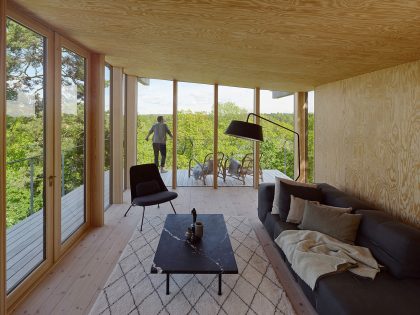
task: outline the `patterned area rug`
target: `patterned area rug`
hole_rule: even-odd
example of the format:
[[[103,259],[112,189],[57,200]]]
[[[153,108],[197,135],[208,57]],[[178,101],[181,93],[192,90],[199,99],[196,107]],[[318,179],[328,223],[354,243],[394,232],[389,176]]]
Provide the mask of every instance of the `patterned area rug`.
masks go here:
[[[150,270],[163,226],[165,218],[164,216],[145,217],[142,233],[138,226],[93,307],[90,314],[209,314],[295,314],[292,307],[267,258],[253,230],[245,217],[225,217],[226,223],[239,271],[238,275],[223,275],[222,296],[217,295],[218,281],[217,275],[171,275],[171,294],[166,296],[166,275],[160,274],[151,274]]]

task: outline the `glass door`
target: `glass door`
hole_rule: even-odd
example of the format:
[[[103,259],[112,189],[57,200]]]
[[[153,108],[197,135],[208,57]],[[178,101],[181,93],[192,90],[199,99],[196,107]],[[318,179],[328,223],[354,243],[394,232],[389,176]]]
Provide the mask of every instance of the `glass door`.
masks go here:
[[[86,222],[85,199],[85,182],[86,178],[85,171],[85,159],[86,153],[85,136],[86,130],[85,126],[86,102],[86,70],[87,62],[86,57],[81,54],[71,45],[64,44],[61,48],[61,97],[60,142],[61,152],[60,156],[61,168],[60,176],[61,184],[61,227],[60,232],[62,244],[68,239]]]
[[[10,17],[7,21],[7,39],[6,62],[7,66],[6,141],[6,262],[7,289],[8,295],[24,281],[47,260],[47,220],[50,216],[51,205],[48,201],[51,195],[51,189],[46,180],[47,174],[51,174],[50,159],[46,160],[47,152],[51,152],[51,132],[47,132],[47,111],[47,101],[51,102],[50,96],[47,92],[47,35],[43,35]]]

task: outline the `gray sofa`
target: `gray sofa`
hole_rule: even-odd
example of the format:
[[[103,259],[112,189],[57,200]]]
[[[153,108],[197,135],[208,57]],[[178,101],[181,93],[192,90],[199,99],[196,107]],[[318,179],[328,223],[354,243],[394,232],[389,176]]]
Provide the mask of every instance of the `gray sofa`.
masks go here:
[[[397,221],[382,211],[378,210],[364,210],[373,208],[370,205],[339,190],[327,184],[319,184],[318,188],[322,191],[324,204],[341,207],[353,207],[353,212],[363,214],[362,220],[358,230],[356,245],[368,247],[379,263],[384,266],[374,280],[366,279],[357,276],[350,272],[345,272],[320,278],[314,291],[294,273],[280,248],[277,247],[286,264],[303,291],[318,313],[324,315],[359,314],[420,314],[420,230]],[[274,196],[274,183],[265,183],[260,185],[258,193],[258,216],[273,241],[283,230],[296,230],[298,225],[285,222],[277,215],[271,213]]]

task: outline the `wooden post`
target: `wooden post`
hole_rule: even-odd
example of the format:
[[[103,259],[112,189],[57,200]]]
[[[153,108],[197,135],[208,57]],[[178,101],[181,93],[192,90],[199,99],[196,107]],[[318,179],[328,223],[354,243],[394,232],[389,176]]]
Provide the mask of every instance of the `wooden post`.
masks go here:
[[[213,188],[216,189],[218,188],[218,163],[219,165],[218,156],[218,84],[214,84],[214,119],[213,123],[214,125],[214,133],[213,154],[214,158],[213,161]]]
[[[112,168],[111,179],[112,185],[111,198],[111,202],[117,204],[123,203],[123,123],[123,104],[124,106],[123,97],[123,72],[121,67],[113,67],[112,84],[112,107],[111,109],[112,113],[111,117],[112,121],[111,126],[112,130],[111,149],[111,160]]]
[[[173,154],[172,173],[172,188],[176,190],[177,184],[177,119],[178,97],[178,81],[174,79],[173,84],[173,142],[172,140],[173,148]]]
[[[104,111],[105,67],[105,59],[104,55],[93,53],[91,55],[89,83],[90,95],[89,103],[87,105],[87,111],[88,131],[87,144],[89,154],[88,158],[90,162],[90,166],[88,170],[88,175],[90,179],[88,189],[90,204],[89,210],[91,215],[91,225],[95,227],[99,227],[104,225]]]
[[[131,167],[137,164],[137,99],[138,89],[137,76],[127,75],[126,80],[126,109],[125,113],[126,125],[126,166],[125,171],[126,187],[130,189],[130,185],[129,178],[130,178],[129,171]]]
[[[255,141],[253,141],[254,149],[254,164],[253,169],[254,167],[254,187],[256,190],[259,186],[260,177],[259,176],[260,162],[259,157],[260,159],[260,146],[259,142]],[[255,88],[254,93],[254,113],[258,115],[260,115],[260,88]],[[258,117],[254,117],[255,119],[254,123],[255,122],[256,124],[260,124],[260,120]]]
[[[6,171],[5,173],[6,167],[6,64],[5,62],[6,58],[5,54],[6,48],[6,0],[0,0],[0,315],[6,315]]]
[[[308,146],[308,123],[307,119],[308,115],[308,92],[296,92],[294,99],[295,131],[299,133],[300,139],[300,176],[298,180],[300,182],[307,182],[307,174]],[[299,173],[298,172],[297,153],[297,142],[295,137],[295,174]]]

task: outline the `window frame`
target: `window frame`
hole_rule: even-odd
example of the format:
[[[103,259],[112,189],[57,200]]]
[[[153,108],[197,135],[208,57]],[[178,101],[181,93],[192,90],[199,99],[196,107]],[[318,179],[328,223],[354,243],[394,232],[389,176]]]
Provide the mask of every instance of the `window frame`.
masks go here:
[[[84,202],[85,222],[63,242],[61,240],[61,179],[61,163],[55,163],[55,176],[54,207],[55,211],[54,220],[54,260],[56,261],[75,244],[88,229],[90,225],[90,195],[88,187],[90,187],[90,178],[86,176],[90,166],[89,155],[90,157],[90,149],[86,142],[89,137],[90,123],[88,117],[88,113],[90,109],[90,75],[89,71],[90,67],[90,52],[80,45],[66,38],[55,32],[55,39],[54,43],[55,49],[55,85],[54,89],[55,101],[55,123],[54,134],[56,135],[54,155],[56,161],[61,161],[61,75],[62,57],[61,52],[63,47],[68,50],[77,54],[85,59],[85,109],[84,114],[85,118],[84,161]]]
[[[44,214],[45,214],[44,223],[44,260],[34,270],[23,279],[19,283],[13,290],[7,293],[6,299],[7,305],[13,305],[52,265],[54,261],[53,252],[53,187],[48,184],[50,178],[54,178],[53,163],[53,142],[54,140],[52,136],[45,136],[44,144],[45,160],[45,166],[44,170],[45,176],[45,199],[44,203],[45,207]],[[44,76],[45,74],[44,93],[45,98],[44,109],[44,119],[45,123],[44,130],[45,135],[53,135],[53,122],[54,100],[53,86],[54,78],[54,33],[42,24],[24,15],[19,9],[8,3],[6,14],[6,18],[14,21],[44,37],[46,41],[45,48],[45,65]]]

